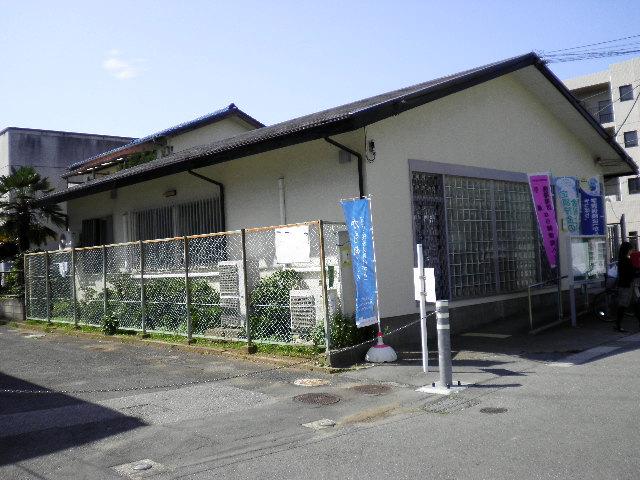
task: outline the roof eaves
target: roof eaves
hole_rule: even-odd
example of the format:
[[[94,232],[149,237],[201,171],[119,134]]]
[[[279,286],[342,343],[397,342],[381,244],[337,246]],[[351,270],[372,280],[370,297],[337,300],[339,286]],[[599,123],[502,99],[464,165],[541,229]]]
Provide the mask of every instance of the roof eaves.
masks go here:
[[[559,91],[589,123],[596,131],[612,148],[631,169],[636,174],[638,174],[638,167],[633,160],[619,144],[616,140],[609,135],[604,129],[577,99],[558,77],[548,68],[543,60],[539,59],[535,64],[536,68],[556,87]]]
[[[617,143],[613,142],[604,131],[581,106],[575,104],[575,99],[549,70],[535,53],[531,53],[436,80],[432,85],[428,83],[422,88],[413,89],[409,87],[392,96],[370,105],[352,110],[339,111],[350,104],[249,132],[205,146],[191,148],[164,158],[51,194],[42,198],[42,202],[55,203],[109,190],[121,186],[126,186],[160,177],[296,144],[354,130],[383,119],[520,69],[534,65],[564,93],[569,93],[567,97],[623,159],[636,171],[635,165]],[[314,117],[337,109],[336,115]],[[287,123],[292,123],[291,127],[286,128]],[[368,99],[353,103],[358,104]],[[297,119],[303,123],[296,124]]]
[[[179,124],[140,138],[135,139],[127,144],[91,157],[80,162],[77,162],[69,166],[70,171],[62,175],[63,179],[75,175],[85,173],[84,168],[98,165],[97,161],[106,157],[111,157],[115,154],[126,151],[132,147],[156,141],[162,137],[172,136],[196,129],[204,125],[220,121],[233,116],[237,116],[247,123],[257,128],[263,128],[264,124],[242,111],[233,102],[226,107],[194,119]]]

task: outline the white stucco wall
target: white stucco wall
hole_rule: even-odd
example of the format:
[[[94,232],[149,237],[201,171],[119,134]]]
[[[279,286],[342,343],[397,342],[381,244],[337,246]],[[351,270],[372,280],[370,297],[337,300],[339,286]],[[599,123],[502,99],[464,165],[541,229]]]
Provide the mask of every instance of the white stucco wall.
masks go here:
[[[555,175],[573,175],[588,176],[602,174],[593,161],[594,153],[550,113],[535,96],[513,77],[505,76],[366,127],[367,138],[375,141],[377,154],[374,163],[365,163],[366,193],[372,194],[376,248],[378,264],[381,315],[385,317],[416,313],[412,283],[413,251],[409,159],[432,161],[526,173],[549,170]],[[280,220],[277,179],[284,175],[286,186],[287,218],[288,223],[314,219],[343,220],[338,200],[357,195],[357,163],[338,164],[338,148],[319,140],[200,169],[201,173],[225,184],[227,229],[278,224]],[[104,193],[69,202],[72,229],[79,233],[82,219],[114,214],[115,241],[123,241],[122,214],[128,211],[177,203],[206,196],[213,186],[184,173],[119,189],[116,200]],[[335,138],[353,148],[363,144],[364,131],[361,130]],[[163,198],[163,191],[177,189],[177,197]]]
[[[212,124],[203,126],[193,130],[168,138],[167,144],[173,147],[173,151],[176,152],[190,147],[208,144],[222,139],[231,137],[256,128],[237,118],[231,117],[216,122]]]
[[[527,90],[511,76],[504,76],[382,121],[367,128],[367,137],[375,141],[377,154],[374,162],[366,164],[367,190],[372,193],[380,294],[380,306],[382,317],[416,313],[411,273],[414,265],[411,207],[411,195],[408,159],[414,159],[482,167],[522,173],[550,171],[555,175],[597,175],[601,174],[592,160],[593,154]]]
[[[287,222],[291,223],[319,219],[338,221],[342,220],[339,199],[358,196],[357,165],[355,158],[349,163],[338,164],[338,149],[323,140],[319,140],[305,144],[281,149],[200,169],[196,171],[224,184],[225,192],[227,230],[280,224],[278,178],[283,176],[285,180]],[[79,234],[82,220],[109,215],[114,215],[114,237],[116,242],[124,241],[122,214],[131,211],[175,204],[210,196],[217,187],[187,173],[181,173],[117,190],[117,198],[111,199],[109,191],[68,202],[72,230]],[[164,198],[163,193],[174,189],[178,192],[175,197]]]

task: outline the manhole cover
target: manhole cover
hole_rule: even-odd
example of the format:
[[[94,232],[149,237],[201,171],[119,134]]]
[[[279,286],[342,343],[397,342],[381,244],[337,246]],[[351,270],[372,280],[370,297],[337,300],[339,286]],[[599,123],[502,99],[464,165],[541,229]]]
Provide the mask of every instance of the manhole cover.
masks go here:
[[[351,390],[361,393],[371,395],[380,395],[385,394],[391,391],[391,387],[387,385],[371,384],[367,384],[365,385],[360,385],[352,387],[351,386]]]
[[[293,383],[297,386],[311,387],[324,386],[329,384],[330,382],[327,380],[316,378],[302,378],[296,379]]]
[[[508,410],[507,408],[499,407],[484,407],[480,409],[481,414],[482,413],[491,414],[498,414],[507,412]]]
[[[334,404],[340,401],[340,398],[337,396],[325,393],[309,393],[300,395],[294,397],[294,400],[307,404],[320,405],[327,405]]]
[[[467,398],[463,397],[458,394],[454,397],[449,396],[437,401],[425,405],[424,410],[431,413],[446,414],[454,413],[474,406],[480,403],[476,398]]]

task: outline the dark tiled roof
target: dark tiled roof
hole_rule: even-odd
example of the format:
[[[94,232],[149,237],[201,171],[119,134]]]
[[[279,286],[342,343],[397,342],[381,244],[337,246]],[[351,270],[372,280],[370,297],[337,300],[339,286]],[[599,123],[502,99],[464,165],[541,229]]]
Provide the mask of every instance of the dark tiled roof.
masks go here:
[[[102,163],[96,161],[105,158],[110,158],[117,153],[124,153],[133,147],[151,142],[163,137],[172,136],[218,121],[219,121],[232,115],[236,115],[257,128],[265,127],[262,123],[247,114],[231,103],[229,106],[189,121],[184,122],[144,137],[136,139],[122,146],[73,164],[69,166],[69,170],[75,170],[81,167],[86,167]]]
[[[279,148],[354,130],[383,119],[484,82],[532,65],[537,66],[584,116],[610,145],[631,165],[635,166],[628,156],[575,100],[562,84],[548,69],[535,53],[523,55],[458,73],[297,118],[270,126],[250,131],[206,145],[189,148],[166,157],[79,185],[55,192],[43,198],[43,202],[60,202],[169,175]]]

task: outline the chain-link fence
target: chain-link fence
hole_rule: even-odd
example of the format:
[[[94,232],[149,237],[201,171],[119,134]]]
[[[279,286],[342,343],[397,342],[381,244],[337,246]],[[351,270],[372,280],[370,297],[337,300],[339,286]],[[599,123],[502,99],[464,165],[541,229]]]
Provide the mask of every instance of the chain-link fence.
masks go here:
[[[340,247],[344,224],[314,221],[299,224],[249,229],[237,231],[44,252],[25,255],[25,297],[27,318],[99,326],[107,316],[118,320],[120,329],[220,339],[273,343],[326,345],[326,333],[334,313],[342,309]]]

